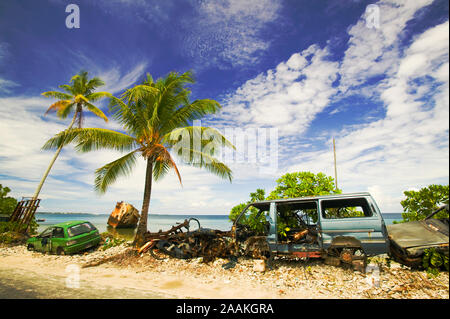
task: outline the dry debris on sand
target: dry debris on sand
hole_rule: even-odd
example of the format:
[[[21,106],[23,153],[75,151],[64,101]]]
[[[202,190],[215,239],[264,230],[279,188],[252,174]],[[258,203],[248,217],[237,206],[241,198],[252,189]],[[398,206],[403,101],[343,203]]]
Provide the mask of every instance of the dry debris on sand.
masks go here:
[[[103,250],[101,246],[86,253],[67,256],[47,255],[35,252],[27,251],[24,246],[6,247],[0,248],[0,258],[4,256],[19,255],[30,258],[39,258],[41,266],[60,264],[79,264],[81,268],[98,267],[112,267],[118,272],[131,269],[137,274],[143,275],[150,280],[161,278],[177,276],[193,283],[200,287],[229,287],[230,293],[229,298],[246,298],[239,292],[248,289],[266,292],[265,296],[279,298],[403,298],[449,299],[449,277],[447,272],[443,272],[435,277],[429,277],[425,271],[417,271],[393,262],[389,265],[385,258],[377,257],[371,259],[370,264],[375,268],[375,272],[362,273],[340,267],[329,266],[317,260],[291,260],[275,259],[271,268],[264,271],[258,270],[254,259],[240,257],[232,268],[226,269],[222,266],[231,260],[218,258],[211,262],[205,264],[202,258],[184,260],[172,258],[157,260],[148,253],[139,255],[127,243]]]

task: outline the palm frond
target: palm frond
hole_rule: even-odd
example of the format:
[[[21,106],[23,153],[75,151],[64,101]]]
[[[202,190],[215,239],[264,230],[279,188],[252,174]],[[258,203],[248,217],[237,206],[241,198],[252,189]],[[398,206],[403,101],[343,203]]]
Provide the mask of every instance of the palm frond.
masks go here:
[[[47,150],[50,149],[56,149],[62,145],[66,145],[70,143],[76,143],[75,149],[80,152],[88,152],[93,150],[106,149],[111,149],[121,151],[129,151],[136,148],[137,146],[135,139],[128,135],[118,132],[110,130],[97,128],[77,128],[61,132],[54,137],[48,140],[41,149]]]
[[[186,157],[183,157],[183,161],[188,165],[199,168],[204,168],[215,175],[224,178],[228,178],[231,183],[232,179],[232,172],[230,168],[226,165],[215,158],[209,154],[199,151],[191,149],[180,148],[181,153],[188,152],[189,154],[188,162]]]
[[[228,140],[217,130],[209,127],[192,126],[188,126],[175,129],[168,133],[163,136],[162,142],[168,145],[173,146],[180,142],[180,137],[184,139],[187,135],[191,140],[190,144],[193,145],[193,139],[195,138],[200,140],[200,145],[204,146],[209,143],[216,143],[217,148],[222,147],[228,147],[234,149],[236,149],[234,145]]]
[[[153,171],[153,177],[155,181],[157,181],[164,177],[170,169],[170,167],[168,163],[161,161],[156,161],[154,162]]]
[[[103,119],[104,119],[105,122],[108,122],[108,118],[106,116],[100,109],[88,102],[85,102],[84,104],[87,108],[90,111],[97,116]]]
[[[217,101],[208,99],[204,99],[202,100],[197,100],[190,104],[186,104],[175,111],[170,117],[170,118],[161,129],[163,131],[170,131],[181,126],[186,126],[190,121],[202,118],[206,115],[216,113],[221,107]]]
[[[58,112],[60,110],[66,107],[72,103],[72,101],[70,100],[61,100],[52,104],[47,110],[44,114],[45,115],[49,113],[50,111],[55,110]]]
[[[163,120],[160,122],[164,122],[171,118],[174,112],[182,105],[186,105],[190,104],[189,97],[191,91],[185,86],[188,84],[194,83],[192,72],[188,71],[180,75],[179,73],[173,72],[169,73],[164,79],[159,79],[154,85],[159,89],[160,93],[158,96],[158,106],[163,106],[159,108],[161,109],[159,117]]]
[[[121,98],[117,98],[112,96],[110,101],[109,110],[113,113],[113,117],[121,124],[122,124],[127,132],[136,136],[146,128],[146,122],[145,117],[136,115],[142,115],[138,112],[134,111],[132,110],[135,109],[135,106],[131,104],[126,104]],[[138,113],[140,114],[134,114]]]
[[[64,146],[71,143],[77,136],[76,132],[73,132],[77,129],[73,129],[69,130],[65,130],[57,134],[52,138],[47,141],[42,147],[41,149],[44,150],[58,149],[60,146]]]
[[[66,93],[55,91],[49,91],[41,94],[42,95],[46,97],[50,97],[55,98],[61,100],[71,100],[73,97],[73,95]]]
[[[99,99],[106,98],[111,98],[112,96],[112,94],[108,92],[94,92],[96,93],[91,93],[87,95],[86,96],[87,99],[92,102],[98,101]]]
[[[87,103],[89,102],[87,98],[82,94],[77,94],[74,99],[75,102],[78,103]]]
[[[125,98],[128,102],[136,102],[136,101],[148,98],[149,96],[152,97],[156,96],[159,92],[158,89],[148,85],[140,84],[142,85],[137,85],[132,88],[128,89],[123,93],[121,97]]]
[[[102,80],[98,77],[94,77],[86,84],[86,88],[90,91],[91,91],[96,88],[101,86],[105,85],[104,81]]]
[[[136,151],[133,151],[114,161],[107,164],[100,168],[95,171],[95,190],[100,193],[105,193],[107,189],[111,184],[115,182],[118,177],[122,176],[126,176],[130,174],[136,162]]]
[[[89,152],[94,150],[105,149],[111,149],[121,151],[129,151],[138,147],[135,139],[131,136],[118,132],[112,130],[96,128],[85,128],[80,130],[76,141],[77,143],[75,149],[80,152]]]
[[[155,180],[156,181],[163,177],[171,167],[175,172],[176,173],[180,183],[182,186],[182,180],[178,168],[176,164],[172,158],[169,152],[166,148],[161,145],[161,147],[158,151],[158,153],[155,160],[154,161],[154,169],[153,173]]]
[[[65,85],[59,85],[58,87],[71,94],[71,96],[74,96],[75,94],[74,90],[72,86],[67,84],[63,84]]]
[[[72,110],[75,105],[75,103],[71,103],[69,104],[63,105],[62,107],[57,110],[57,116],[63,119],[64,119],[70,114]]]

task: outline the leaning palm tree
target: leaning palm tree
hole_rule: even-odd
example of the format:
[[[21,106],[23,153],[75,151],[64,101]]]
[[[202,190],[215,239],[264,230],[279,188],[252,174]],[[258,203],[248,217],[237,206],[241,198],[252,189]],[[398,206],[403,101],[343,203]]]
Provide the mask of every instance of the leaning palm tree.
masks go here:
[[[88,77],[88,72],[82,71],[72,77],[69,84],[60,85],[59,88],[63,89],[66,92],[54,91],[50,91],[42,93],[43,96],[50,97],[58,99],[58,101],[52,104],[48,109],[45,114],[47,114],[51,111],[55,110],[58,117],[64,119],[74,110],[75,110],[72,120],[66,131],[71,130],[75,122],[78,121],[78,127],[81,128],[83,119],[83,108],[85,108],[97,116],[104,119],[107,123],[108,119],[102,111],[91,103],[105,97],[111,97],[112,95],[107,92],[94,92],[97,87],[104,85],[104,83],[100,78],[96,77],[89,80]],[[33,196],[33,200],[37,199],[44,183],[54,163],[62,150],[63,144],[61,144],[57,149]]]
[[[191,72],[180,74],[173,72],[164,77],[155,81],[149,74],[143,83],[125,91],[119,98],[112,97],[110,106],[116,120],[123,125],[125,133],[105,129],[93,128],[74,129],[60,133],[46,143],[44,148],[49,149],[56,148],[69,143],[75,143],[78,151],[85,152],[101,149],[110,149],[129,152],[125,155],[95,171],[95,190],[100,193],[105,193],[109,186],[121,175],[128,175],[132,170],[140,154],[146,162],[145,184],[141,214],[135,240],[136,245],[141,244],[147,228],[147,222],[153,179],[157,181],[173,168],[181,184],[181,176],[172,154],[182,157],[183,161],[187,164],[195,167],[204,168],[221,177],[232,180],[232,171],[215,157],[217,149],[224,146],[234,148],[218,131],[207,127],[191,126],[193,121],[218,111],[221,105],[216,101],[208,99],[196,100],[192,103],[189,99],[191,92],[186,86],[194,82]],[[196,142],[201,147],[193,147]]]

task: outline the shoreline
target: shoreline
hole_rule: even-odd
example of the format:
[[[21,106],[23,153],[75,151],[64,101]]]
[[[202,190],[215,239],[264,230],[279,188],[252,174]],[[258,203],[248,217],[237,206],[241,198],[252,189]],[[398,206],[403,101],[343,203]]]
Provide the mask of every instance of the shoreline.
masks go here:
[[[235,267],[228,269],[221,268],[228,260],[219,258],[209,263],[202,263],[200,258],[190,260],[172,259],[157,260],[147,253],[137,257],[126,244],[103,250],[99,247],[87,253],[67,256],[48,255],[36,252],[27,251],[24,246],[0,247],[0,294],[4,290],[6,282],[17,282],[15,298],[127,298],[139,299],[176,298],[225,299],[381,299],[449,299],[449,280],[448,273],[444,272],[433,278],[428,278],[425,271],[416,271],[392,262],[390,267],[379,261],[380,271],[377,288],[371,274],[364,274],[340,267],[328,266],[319,261],[308,261],[275,260],[273,269],[263,272],[253,271],[254,260],[240,257]],[[67,266],[79,268],[80,288],[67,287]]]

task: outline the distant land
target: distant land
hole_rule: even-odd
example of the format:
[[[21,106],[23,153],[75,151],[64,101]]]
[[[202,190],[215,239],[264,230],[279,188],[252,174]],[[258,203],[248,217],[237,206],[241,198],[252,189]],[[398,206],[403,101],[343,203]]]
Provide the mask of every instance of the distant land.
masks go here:
[[[191,214],[167,213],[163,214],[159,213],[149,213],[149,215],[168,216],[228,216],[228,214],[205,214],[203,213]],[[111,214],[107,213],[94,213],[74,212],[44,212],[38,211],[40,212],[36,212],[36,214],[54,214],[75,215],[93,215],[98,216],[105,215],[109,216]]]

